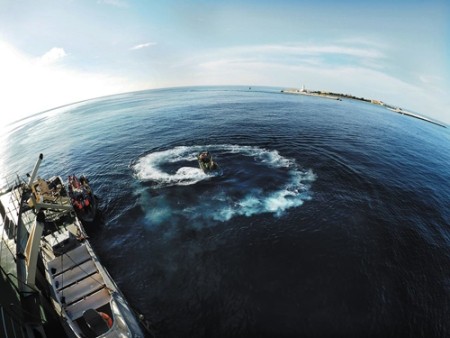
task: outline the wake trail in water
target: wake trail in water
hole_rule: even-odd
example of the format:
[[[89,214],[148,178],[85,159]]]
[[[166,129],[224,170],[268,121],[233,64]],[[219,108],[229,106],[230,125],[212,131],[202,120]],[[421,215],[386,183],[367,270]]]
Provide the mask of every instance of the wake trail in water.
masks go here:
[[[186,147],[182,146],[167,150],[153,153],[151,153],[141,158],[140,158],[134,166],[135,173],[137,178],[143,181],[150,181],[157,184],[158,187],[177,185],[191,185],[210,177],[197,167],[180,167],[174,172],[165,172],[161,167],[166,164],[171,164],[182,163],[188,161],[195,161],[199,150],[195,150],[196,147]]]
[[[305,200],[311,199],[310,186],[317,176],[310,170],[302,170],[293,159],[280,155],[277,150],[269,150],[254,146],[226,145],[182,146],[151,153],[139,158],[133,166],[135,177],[144,184],[151,183],[149,190],[158,190],[157,197],[143,197],[142,206],[150,223],[157,224],[179,218],[205,222],[212,220],[223,222],[237,216],[251,216],[263,213],[271,213],[279,217],[288,209],[301,206]],[[196,155],[206,149],[210,151],[223,169],[223,174],[218,176],[206,174],[198,167]]]

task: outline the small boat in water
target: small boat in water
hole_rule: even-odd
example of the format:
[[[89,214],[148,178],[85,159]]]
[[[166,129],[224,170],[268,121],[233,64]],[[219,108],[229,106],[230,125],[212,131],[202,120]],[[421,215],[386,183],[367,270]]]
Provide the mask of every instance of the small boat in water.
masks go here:
[[[42,158],[42,154],[24,190],[28,203],[27,217],[33,220],[29,230],[29,237],[26,250],[26,256],[31,268],[37,262],[37,258],[41,257],[50,300],[60,318],[64,328],[70,337],[100,337],[104,338],[127,337],[145,337],[134,312],[105,268],[100,262],[89,241],[82,224],[74,210],[72,198],[68,195],[61,177],[53,177],[47,180],[39,178],[35,181],[36,172]]]
[[[95,217],[97,208],[97,200],[90,187],[88,179],[84,176],[80,176],[79,180],[75,175],[74,175],[68,176],[68,192],[71,199],[71,202],[78,217],[83,221],[88,223],[93,221]]]
[[[218,171],[219,167],[217,163],[213,161],[212,156],[208,151],[203,151],[198,154],[197,158],[199,165],[200,169],[202,169],[204,173],[208,173]]]

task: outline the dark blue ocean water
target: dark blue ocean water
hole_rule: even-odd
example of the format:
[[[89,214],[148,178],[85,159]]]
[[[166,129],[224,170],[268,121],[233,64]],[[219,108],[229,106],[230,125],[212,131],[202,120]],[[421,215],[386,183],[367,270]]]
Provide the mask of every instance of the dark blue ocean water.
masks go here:
[[[100,199],[101,219],[87,229],[98,255],[132,305],[144,314],[159,337],[320,337],[325,336],[366,337],[449,337],[450,330],[450,134],[448,129],[388,111],[381,107],[350,100],[339,101],[282,94],[274,88],[198,87],[147,91],[96,99],[37,115],[12,126],[2,140],[0,167],[3,174],[30,172],[40,152],[45,155],[40,171],[41,176],[86,174]],[[222,168],[220,175],[205,175],[198,169],[195,154],[204,149],[209,150]]]

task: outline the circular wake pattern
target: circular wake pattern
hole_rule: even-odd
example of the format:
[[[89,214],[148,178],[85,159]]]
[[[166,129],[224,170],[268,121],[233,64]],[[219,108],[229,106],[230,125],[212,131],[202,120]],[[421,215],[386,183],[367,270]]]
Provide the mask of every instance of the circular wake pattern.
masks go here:
[[[174,222],[184,219],[193,220],[197,222],[226,221],[236,216],[250,216],[263,213],[271,213],[277,216],[282,215],[287,209],[300,206],[310,198],[310,185],[316,179],[312,170],[302,170],[297,164],[295,160],[281,156],[277,151],[251,146],[227,145],[209,145],[207,146],[182,146],[145,155],[133,165],[136,177],[148,188],[140,192],[142,207],[145,211],[147,220],[152,224],[160,224],[164,222]],[[197,154],[205,149],[209,151],[222,170],[217,175],[206,174],[198,167]]]
[[[197,162],[196,157],[201,148],[197,147],[186,147],[183,146],[163,151],[151,153],[138,160],[134,167],[137,176],[140,180],[152,182],[158,187],[177,185],[189,185],[194,184],[209,177],[197,166],[195,166]],[[181,165],[189,165],[187,166],[180,166]]]

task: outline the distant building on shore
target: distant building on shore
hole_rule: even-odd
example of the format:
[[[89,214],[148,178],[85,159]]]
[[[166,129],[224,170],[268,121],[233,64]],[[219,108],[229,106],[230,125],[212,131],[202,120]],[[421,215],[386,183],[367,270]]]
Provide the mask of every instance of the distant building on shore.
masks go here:
[[[383,101],[379,100],[377,100],[371,99],[371,101],[369,101],[373,104],[384,106],[385,105]]]

